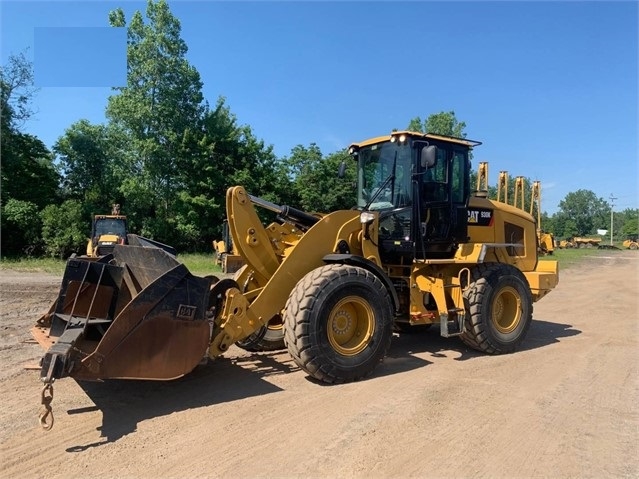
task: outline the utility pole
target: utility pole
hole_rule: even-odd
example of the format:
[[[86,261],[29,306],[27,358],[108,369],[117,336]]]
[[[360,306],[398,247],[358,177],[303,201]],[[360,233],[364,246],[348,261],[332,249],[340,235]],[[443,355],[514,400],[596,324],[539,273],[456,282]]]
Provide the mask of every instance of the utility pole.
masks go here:
[[[612,247],[613,243],[613,215],[614,201],[619,198],[613,196],[612,192],[609,198],[611,203],[611,216],[610,223],[611,221],[610,234],[610,244]]]

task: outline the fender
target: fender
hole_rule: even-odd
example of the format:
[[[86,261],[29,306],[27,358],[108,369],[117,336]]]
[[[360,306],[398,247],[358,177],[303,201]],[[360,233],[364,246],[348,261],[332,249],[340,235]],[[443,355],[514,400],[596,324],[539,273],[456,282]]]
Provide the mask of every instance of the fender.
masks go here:
[[[399,299],[396,291],[390,279],[383,269],[376,264],[358,255],[346,254],[328,254],[322,258],[325,263],[330,264],[346,264],[360,267],[369,271],[379,278],[387,288],[391,295],[396,315],[399,310]]]

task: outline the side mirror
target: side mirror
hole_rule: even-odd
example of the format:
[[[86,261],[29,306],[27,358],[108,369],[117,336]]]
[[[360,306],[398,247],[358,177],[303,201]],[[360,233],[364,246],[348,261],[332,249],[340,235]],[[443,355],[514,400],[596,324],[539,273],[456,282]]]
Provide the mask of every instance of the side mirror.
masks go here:
[[[421,164],[422,168],[432,168],[436,163],[437,151],[437,147],[434,145],[430,145],[422,148],[421,153]]]

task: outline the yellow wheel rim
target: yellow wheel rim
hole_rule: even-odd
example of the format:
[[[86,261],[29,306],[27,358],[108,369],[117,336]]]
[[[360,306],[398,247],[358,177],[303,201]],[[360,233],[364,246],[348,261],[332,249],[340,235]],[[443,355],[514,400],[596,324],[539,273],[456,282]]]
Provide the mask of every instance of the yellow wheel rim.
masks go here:
[[[374,332],[375,324],[373,311],[368,302],[356,296],[350,296],[341,300],[332,310],[329,315],[327,327],[328,340],[335,351],[345,356],[352,356],[358,354],[366,348]]]
[[[278,315],[271,319],[267,325],[267,329],[271,331],[281,331],[283,328],[283,321],[280,315]]]
[[[517,290],[512,287],[504,287],[493,300],[492,309],[492,322],[497,331],[503,334],[507,334],[515,330],[520,323],[522,314],[521,307],[521,299]]]

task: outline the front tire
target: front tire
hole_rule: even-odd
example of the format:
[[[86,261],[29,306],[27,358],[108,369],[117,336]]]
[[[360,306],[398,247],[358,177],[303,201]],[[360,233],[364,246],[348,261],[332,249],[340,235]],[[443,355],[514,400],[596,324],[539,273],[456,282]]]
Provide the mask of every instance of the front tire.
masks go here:
[[[392,335],[393,311],[391,298],[386,287],[374,274],[362,268],[348,265],[332,264],[315,269],[302,278],[290,294],[285,307],[284,318],[285,342],[289,352],[298,366],[314,378],[326,383],[342,383],[361,379],[370,375],[385,355],[390,345]]]
[[[264,326],[249,337],[234,343],[239,347],[249,352],[269,352],[278,351],[286,349],[284,342],[284,338],[283,321],[281,315],[276,315]],[[233,279],[238,282],[242,282],[242,292],[246,292],[247,290],[261,287],[255,281],[252,275],[243,277],[249,265],[243,264],[234,274]]]
[[[472,272],[472,281],[464,295],[467,313],[464,330],[461,336],[463,342],[474,349],[491,354],[499,354],[513,352],[523,341],[532,322],[532,297],[528,283],[523,273],[512,265],[502,264],[480,264]]]
[[[282,319],[280,315],[276,315],[270,322],[254,335],[250,336],[244,340],[236,342],[237,346],[249,352],[271,352],[286,349],[284,341],[284,332]]]

